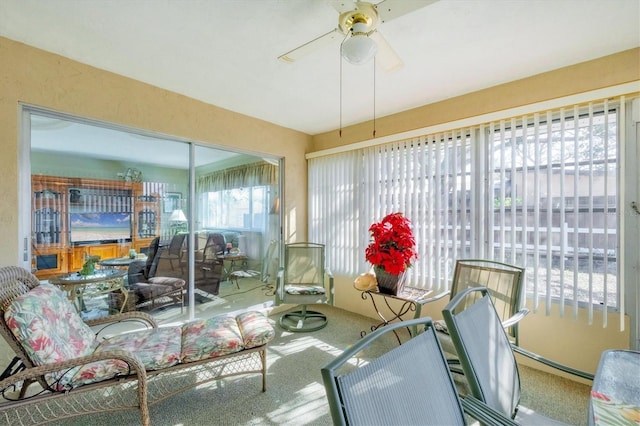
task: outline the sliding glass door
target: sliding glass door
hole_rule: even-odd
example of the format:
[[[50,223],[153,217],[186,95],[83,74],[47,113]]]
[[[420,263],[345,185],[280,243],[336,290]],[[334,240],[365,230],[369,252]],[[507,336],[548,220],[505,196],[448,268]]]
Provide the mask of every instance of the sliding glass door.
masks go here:
[[[258,279],[262,268],[263,258],[271,241],[279,239],[279,160],[214,148],[189,141],[168,138],[145,131],[89,121],[35,109],[25,109],[25,122],[29,131],[25,137],[30,185],[29,201],[22,208],[24,216],[32,218],[29,232],[31,268],[40,279],[59,284],[61,279],[85,281],[107,269],[116,269],[121,283],[114,291],[99,292],[101,283],[64,289],[101,296],[86,299],[80,309],[85,317],[100,316],[106,311],[144,310],[165,315],[184,313],[182,298],[188,307],[188,317],[194,317],[195,305],[216,301],[222,286],[246,276]]]

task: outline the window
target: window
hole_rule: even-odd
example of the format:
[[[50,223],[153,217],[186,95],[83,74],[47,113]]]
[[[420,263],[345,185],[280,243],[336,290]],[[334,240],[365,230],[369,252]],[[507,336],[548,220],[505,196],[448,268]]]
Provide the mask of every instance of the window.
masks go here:
[[[535,304],[542,298],[560,300],[562,310],[567,300],[573,304],[604,305],[614,308],[618,306],[617,262],[618,256],[617,219],[618,111],[607,104],[533,115],[492,124],[486,128],[489,141],[487,145],[488,167],[492,189],[487,195],[493,199],[488,201],[492,211],[488,218],[488,229],[494,230],[486,236],[490,254],[495,259],[519,263],[527,268],[527,289]]]
[[[267,203],[268,186],[257,186],[249,188],[240,188],[210,192],[201,193],[202,201],[201,205],[202,211],[202,223],[205,228],[221,228],[264,231],[267,225],[266,220],[268,212],[266,209]]]
[[[145,131],[123,128],[115,124],[92,121],[24,106],[25,135],[21,148],[23,175],[21,181],[30,183],[21,203],[21,215],[27,222],[25,238],[33,238],[29,246],[32,265],[39,279],[80,271],[87,254],[101,256],[102,260],[129,256],[131,250],[148,254],[155,237],[168,244],[178,231],[192,230],[200,235],[203,222],[189,224],[192,210],[201,220],[203,210],[212,210],[212,219],[229,227],[257,230],[247,245],[247,256],[259,262],[270,241],[280,238],[280,215],[271,214],[268,223],[265,218],[265,205],[272,206],[278,192],[280,179],[279,161],[215,148],[193,142],[182,141]],[[182,278],[188,283],[190,294],[209,291],[200,269],[176,268],[170,259],[158,257],[156,275],[160,276]],[[127,299],[147,308],[148,295]],[[105,311],[114,300],[101,298],[96,305]],[[196,194],[212,192],[212,200],[199,196],[191,198],[192,191]],[[191,319],[195,314],[195,305],[188,307]],[[184,262],[193,261],[193,256],[183,256]]]
[[[605,102],[540,113],[347,152],[309,159],[310,239],[327,245],[327,261],[334,273],[354,276],[370,268],[364,258],[364,249],[369,241],[368,226],[390,212],[401,211],[412,220],[419,258],[409,270],[408,285],[439,291],[449,287],[455,261],[461,258],[487,258],[526,266],[527,289],[536,309],[542,300],[548,313],[552,302],[561,302],[561,311],[572,305],[577,316],[577,306],[586,305],[591,314],[595,306],[620,309],[621,291],[618,280],[620,251],[617,215],[619,201],[619,134],[622,120],[617,103]]]

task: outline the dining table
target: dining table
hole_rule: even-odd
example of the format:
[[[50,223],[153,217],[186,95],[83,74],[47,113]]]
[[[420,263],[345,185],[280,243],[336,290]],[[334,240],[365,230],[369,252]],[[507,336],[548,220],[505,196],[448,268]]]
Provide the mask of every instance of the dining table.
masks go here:
[[[612,349],[603,352],[595,374],[590,396],[589,417],[589,424],[598,426],[621,425],[637,426],[640,422],[640,351]]]

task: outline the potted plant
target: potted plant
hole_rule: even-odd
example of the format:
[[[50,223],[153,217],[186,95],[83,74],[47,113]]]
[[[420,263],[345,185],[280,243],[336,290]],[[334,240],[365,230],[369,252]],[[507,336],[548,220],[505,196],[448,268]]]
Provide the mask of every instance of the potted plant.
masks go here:
[[[100,256],[85,254],[85,261],[83,265],[81,270],[79,271],[79,275],[83,276],[87,276],[95,274],[95,264],[100,261]]]
[[[411,221],[399,212],[386,215],[380,222],[374,223],[369,227],[372,239],[365,252],[366,258],[373,266],[380,292],[397,295],[402,290],[405,272],[417,257],[415,249],[415,241],[411,227]]]

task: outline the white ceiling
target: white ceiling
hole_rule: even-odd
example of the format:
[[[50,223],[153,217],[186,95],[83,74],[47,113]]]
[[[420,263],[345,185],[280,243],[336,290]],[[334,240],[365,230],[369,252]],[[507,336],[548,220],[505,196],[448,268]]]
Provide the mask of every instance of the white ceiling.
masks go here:
[[[327,46],[291,64],[278,61],[278,56],[335,28],[339,16],[327,0],[84,0],[0,0],[0,35],[231,110],[313,135],[338,128],[340,124],[340,68],[339,43]],[[406,64],[402,69],[392,74],[376,73],[375,114],[379,117],[543,72],[640,46],[640,0],[440,0],[433,4],[379,26],[380,31]],[[373,119],[373,65],[355,66],[345,62],[342,66],[342,125],[346,125]]]

